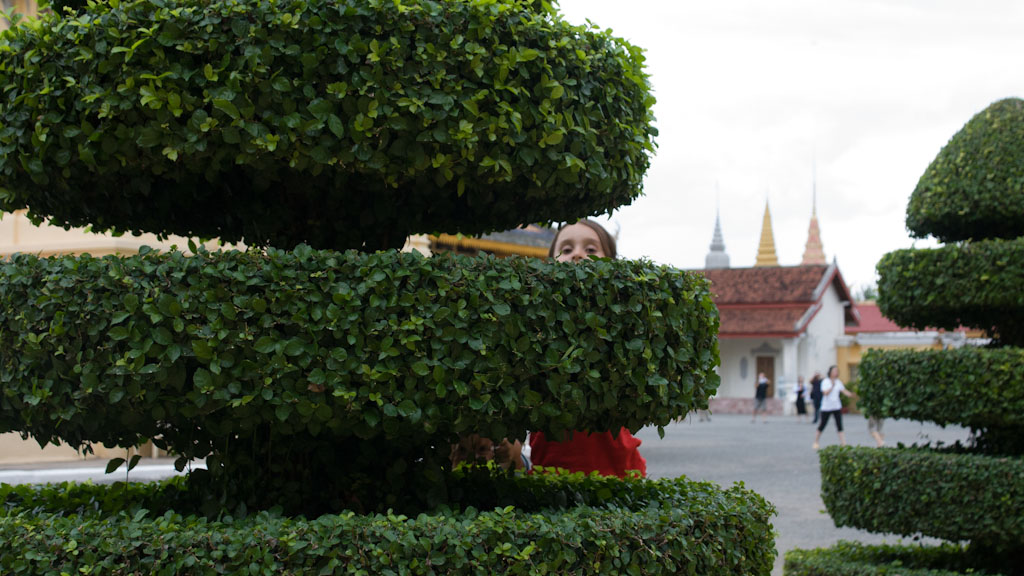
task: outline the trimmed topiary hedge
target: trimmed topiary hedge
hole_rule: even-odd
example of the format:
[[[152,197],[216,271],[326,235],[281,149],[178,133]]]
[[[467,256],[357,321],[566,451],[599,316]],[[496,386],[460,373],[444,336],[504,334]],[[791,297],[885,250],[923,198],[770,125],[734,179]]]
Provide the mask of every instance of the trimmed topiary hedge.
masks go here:
[[[148,251],[136,256],[38,258],[19,254],[0,267],[0,430],[30,434],[41,443],[60,440],[75,446],[98,442],[130,447],[146,437],[186,459],[206,457],[215,477],[227,465],[234,491],[262,477],[290,498],[298,485],[323,475],[317,482],[338,487],[320,494],[334,499],[363,485],[369,490],[389,483],[344,476],[365,466],[394,481],[390,495],[411,493],[417,465],[425,475],[447,460],[447,447],[459,434],[478,432],[491,437],[525,437],[525,430],[614,430],[664,424],[705,404],[718,387],[717,313],[702,276],[644,262],[596,261],[576,265],[517,258],[423,257],[417,254],[315,251],[301,246],[293,251],[200,253],[192,257]],[[259,506],[277,492],[257,483],[244,500]],[[358,497],[362,505],[376,510],[378,498],[366,492]],[[334,501],[326,509],[352,505]]]
[[[407,234],[436,231],[478,233],[540,221],[561,221],[607,212],[638,197],[653,146],[652,103],[641,51],[594,28],[569,26],[545,3],[513,0],[316,0],[286,1],[177,0],[173,3],[130,0],[96,3],[73,17],[45,15],[5,33],[0,63],[0,210],[29,208],[31,217],[67,226],[204,237],[289,248],[303,242],[322,248],[400,247]]]
[[[876,266],[879,276],[879,307],[883,314],[902,326],[954,329],[963,326],[997,330],[1000,338],[1011,344],[1024,344],[1024,304],[1019,295],[1024,282],[1024,237],[1013,240],[991,240],[949,245],[934,249],[907,249],[887,253]]]
[[[863,356],[859,370],[858,406],[866,415],[934,422],[940,425],[962,425],[977,429],[993,427],[1012,427],[1024,429],[1024,348],[984,349],[965,347],[960,349],[919,351],[901,350],[870,350]]]
[[[962,576],[968,574],[987,574],[994,576],[998,574],[978,570],[979,561],[963,547],[949,544],[933,547],[881,545],[865,545],[853,542],[841,541],[831,548],[810,550],[792,549],[785,554],[784,574],[788,576]]]
[[[914,236],[923,237],[931,235],[944,242],[986,238],[1016,238],[1024,235],[1024,153],[1024,99],[1009,98],[994,103],[975,116],[947,143],[922,176],[909,201],[906,221],[907,227]]]
[[[510,506],[482,512],[474,509],[409,517],[393,513],[362,516],[349,513],[322,516],[314,520],[286,518],[266,512],[242,519],[213,519],[132,509],[113,513],[91,512],[69,515],[30,510],[26,504],[40,506],[40,497],[30,497],[0,513],[0,568],[6,573],[66,572],[72,575],[87,571],[159,574],[199,573],[240,574],[322,573],[497,574],[768,574],[775,556],[770,519],[775,509],[762,498],[738,485],[725,491],[712,484],[678,480],[628,480],[536,475],[515,480],[524,489],[536,483],[536,494],[573,493],[602,503],[590,505],[569,503],[532,512]]]
[[[1024,459],[941,453],[920,449],[829,447],[820,452],[822,483],[822,498],[836,526],[850,526],[870,531],[908,536],[920,534],[953,541],[969,540],[972,545],[999,552],[1024,550]]]

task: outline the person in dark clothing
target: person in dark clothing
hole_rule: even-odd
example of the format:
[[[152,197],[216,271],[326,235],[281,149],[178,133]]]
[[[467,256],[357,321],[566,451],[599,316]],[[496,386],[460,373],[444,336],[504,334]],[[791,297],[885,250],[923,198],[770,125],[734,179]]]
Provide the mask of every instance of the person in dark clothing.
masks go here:
[[[814,414],[812,424],[818,423],[820,417],[822,397],[822,391],[821,387],[822,383],[822,377],[820,372],[815,372],[810,382],[811,386],[810,396],[814,407]]]

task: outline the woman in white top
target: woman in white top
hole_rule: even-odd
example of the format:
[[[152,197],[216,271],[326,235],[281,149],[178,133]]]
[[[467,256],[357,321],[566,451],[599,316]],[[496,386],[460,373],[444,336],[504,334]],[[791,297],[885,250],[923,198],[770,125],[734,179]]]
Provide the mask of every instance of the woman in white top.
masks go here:
[[[849,392],[838,378],[838,366],[831,366],[828,371],[828,376],[821,383],[822,398],[821,403],[821,420],[816,432],[813,448],[818,450],[820,437],[829,420],[830,416],[834,416],[836,423],[840,445],[846,446],[845,436],[843,432],[841,394],[851,398],[856,398],[855,394]]]

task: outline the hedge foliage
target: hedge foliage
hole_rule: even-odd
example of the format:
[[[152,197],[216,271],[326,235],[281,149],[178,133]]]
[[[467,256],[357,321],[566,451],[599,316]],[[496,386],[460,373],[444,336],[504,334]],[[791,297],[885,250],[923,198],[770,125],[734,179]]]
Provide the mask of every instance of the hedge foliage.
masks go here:
[[[910,536],[920,534],[953,541],[970,540],[971,544],[1001,554],[1020,554],[1024,549],[1024,458],[1002,458],[971,454],[947,454],[921,449],[829,447],[820,452],[823,500],[836,526],[852,526],[870,531]]]
[[[1024,237],[1013,240],[991,240],[948,245],[933,249],[906,249],[888,253],[876,264],[879,275],[879,308],[886,317],[903,326],[955,329],[964,326],[996,330],[1001,340],[1009,344],[1024,345],[1024,300],[1021,296],[1024,283]]]
[[[638,197],[653,148],[653,101],[640,50],[595,28],[570,26],[545,2],[510,0],[264,0],[241,2],[229,0],[97,2],[73,16],[45,15],[5,33],[0,45],[0,210],[29,208],[31,217],[67,226],[204,237],[289,248],[302,243],[325,248],[400,247],[407,234],[421,232],[479,233],[539,221],[560,221],[607,212]]]
[[[427,475],[458,435],[476,431],[492,438],[525,437],[525,431],[606,430],[664,424],[705,404],[718,387],[717,312],[702,276],[644,262],[594,261],[577,265],[519,258],[423,257],[417,254],[316,251],[302,245],[292,251],[199,253],[195,256],[147,251],[133,257],[37,257],[17,255],[0,269],[0,430],[26,432],[42,443],[61,440],[75,447],[97,442],[128,447],[148,437],[186,459],[206,457],[215,476],[222,464],[235,468],[234,488],[258,477],[289,484],[281,493],[309,492],[318,470],[331,472],[322,482],[339,482],[335,498],[359,484],[373,490],[385,474],[397,484],[387,494],[407,491],[416,465]],[[362,468],[370,475],[358,482],[339,473]],[[271,497],[266,487],[251,486],[251,495]]]
[[[1024,348],[984,349],[965,347],[951,350],[869,350],[862,359],[859,371],[859,407],[866,415],[934,422],[940,425],[963,425],[979,431],[991,428],[1013,428],[1024,433]]]
[[[1016,238],[1024,235],[1024,151],[1024,99],[1008,98],[994,103],[975,116],[947,143],[922,176],[908,203],[906,224],[911,233],[918,237],[934,236],[944,242],[986,238]]]
[[[254,574],[683,574],[768,574],[775,556],[770,519],[775,509],[761,497],[738,485],[724,491],[715,485],[682,479],[657,481],[584,478],[578,474],[567,481],[586,492],[619,491],[599,506],[572,505],[529,512],[511,506],[485,511],[472,508],[444,513],[407,516],[394,513],[359,515],[349,512],[306,520],[264,512],[242,519],[209,519],[170,512],[151,513],[144,510],[62,515],[18,506],[0,513],[0,568],[5,574],[34,573]],[[519,482],[558,483],[560,479],[535,475]],[[632,502],[622,497],[632,490],[645,496]]]
[[[973,557],[968,550],[961,546],[949,544],[930,547],[903,545],[866,545],[854,542],[841,541],[831,548],[809,550],[795,549],[785,552],[784,575],[789,576],[961,576],[967,574],[988,574],[998,576],[992,572],[978,571],[980,560]]]

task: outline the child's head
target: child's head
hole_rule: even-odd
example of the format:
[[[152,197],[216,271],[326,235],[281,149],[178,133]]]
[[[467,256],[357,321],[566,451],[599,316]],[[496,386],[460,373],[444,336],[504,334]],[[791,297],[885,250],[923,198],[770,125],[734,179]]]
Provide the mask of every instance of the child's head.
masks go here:
[[[573,224],[565,225],[558,230],[549,250],[549,256],[555,258],[560,262],[585,260],[590,256],[613,259],[617,257],[617,252],[614,238],[599,224],[589,219],[583,219]]]

